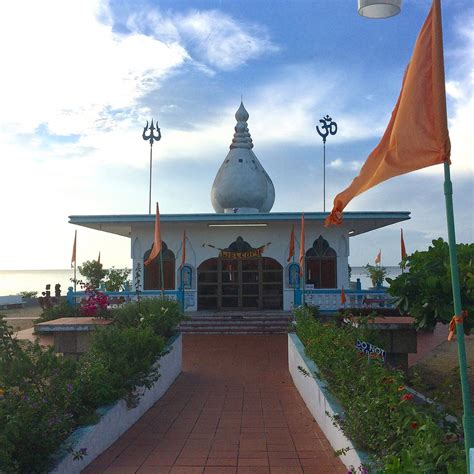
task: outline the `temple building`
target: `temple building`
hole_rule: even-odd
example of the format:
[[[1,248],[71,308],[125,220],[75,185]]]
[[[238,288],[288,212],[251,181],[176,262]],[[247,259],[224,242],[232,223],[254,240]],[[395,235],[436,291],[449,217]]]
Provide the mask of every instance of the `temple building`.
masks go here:
[[[298,260],[301,212],[270,212],[275,199],[275,189],[271,179],[253,151],[253,143],[248,126],[249,115],[242,102],[235,115],[237,123],[229,152],[218,171],[211,190],[211,201],[216,214],[162,214],[161,220],[163,275],[158,257],[148,266],[144,266],[153,242],[155,215],[119,215],[69,216],[70,223],[130,238],[133,263],[133,276],[140,269],[141,279],[133,282],[134,289],[138,286],[144,293],[164,287],[167,297],[182,299],[185,311],[266,310],[289,310],[295,305],[301,304],[303,285],[305,290],[305,301],[328,309],[333,307],[342,287],[349,289],[348,261],[351,237],[408,219],[410,212],[345,212],[343,225],[326,229],[323,225],[327,212],[305,212],[305,269],[301,279]],[[289,259],[290,236],[294,227],[295,255]],[[185,263],[182,263],[184,232],[185,236]]]

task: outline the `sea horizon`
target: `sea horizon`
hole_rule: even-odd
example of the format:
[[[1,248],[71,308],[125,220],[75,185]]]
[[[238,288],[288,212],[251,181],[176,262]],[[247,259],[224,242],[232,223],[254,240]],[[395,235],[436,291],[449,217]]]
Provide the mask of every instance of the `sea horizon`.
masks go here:
[[[20,270],[0,270],[0,296],[16,295],[23,291],[36,291],[40,295],[44,291],[47,284],[51,285],[51,291],[54,291],[55,284],[60,284],[62,296],[67,293],[68,287],[73,286],[71,280],[74,275],[74,268],[67,269],[38,269],[28,270],[24,269]],[[351,266],[351,281],[355,281],[359,278],[363,289],[367,289],[372,285],[369,277],[365,272],[365,266]],[[400,266],[386,266],[388,277],[395,277],[401,273]],[[81,278],[79,271],[77,271],[77,278]]]

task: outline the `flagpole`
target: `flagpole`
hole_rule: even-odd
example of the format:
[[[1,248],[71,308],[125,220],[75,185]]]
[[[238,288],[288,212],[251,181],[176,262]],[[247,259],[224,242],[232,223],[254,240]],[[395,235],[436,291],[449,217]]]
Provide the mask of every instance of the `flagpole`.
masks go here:
[[[164,300],[164,279],[165,277],[163,269],[163,265],[162,250],[161,248],[159,256],[160,262],[161,281],[161,289],[162,297]]]
[[[76,292],[76,261],[74,261],[74,292]]]
[[[444,164],[444,190],[446,206],[446,211],[448,235],[449,253],[451,272],[451,278],[454,307],[454,314],[460,317],[462,309],[457,255],[455,232],[454,215],[452,195],[453,193],[452,184],[450,176],[450,164],[446,161]],[[472,416],[470,391],[469,384],[466,358],[463,323],[462,322],[455,324],[457,340],[459,365],[464,413],[463,418],[464,436],[467,464],[469,473],[469,449],[474,447],[474,420]]]

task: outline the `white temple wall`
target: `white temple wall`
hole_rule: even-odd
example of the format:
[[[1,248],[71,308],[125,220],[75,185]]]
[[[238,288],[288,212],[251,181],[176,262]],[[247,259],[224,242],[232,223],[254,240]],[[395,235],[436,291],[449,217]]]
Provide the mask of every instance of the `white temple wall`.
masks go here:
[[[162,222],[161,227],[162,240],[174,254],[176,259],[176,276],[175,289],[179,288],[179,268],[181,263],[183,231],[186,230],[186,263],[193,267],[194,281],[196,281],[198,267],[204,261],[218,256],[220,248],[225,249],[240,236],[253,247],[257,248],[270,242],[269,246],[264,251],[263,256],[273,258],[279,262],[285,271],[288,265],[287,261],[291,229],[294,223],[295,229],[295,254],[294,261],[298,263],[299,257],[300,221],[286,221],[282,222],[269,222],[263,227],[210,227],[207,223],[199,222],[176,223]],[[349,287],[348,267],[349,239],[347,235],[347,230],[342,227],[324,228],[321,222],[305,221],[305,249],[308,250],[316,239],[321,235],[337,253],[337,287]],[[131,244],[133,264],[134,270],[138,262],[142,267],[141,284],[143,288],[143,254],[152,246],[154,229],[151,224],[137,224],[132,227]],[[285,310],[290,310],[293,302],[293,289],[288,287],[287,280],[284,275],[283,305]],[[188,310],[197,310],[194,303]],[[216,248],[209,247],[210,244]]]

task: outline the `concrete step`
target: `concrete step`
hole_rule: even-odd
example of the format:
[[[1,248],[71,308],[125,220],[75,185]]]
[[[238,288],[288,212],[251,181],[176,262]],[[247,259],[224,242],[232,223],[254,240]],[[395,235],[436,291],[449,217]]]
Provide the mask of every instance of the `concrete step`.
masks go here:
[[[190,315],[191,319],[183,322],[180,328],[183,333],[214,334],[241,334],[286,333],[290,324],[291,318],[291,313],[281,311],[279,312],[269,312],[265,313],[259,312],[243,312],[239,313],[235,312],[229,313],[221,312],[217,313],[195,313]]]

